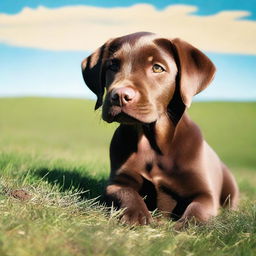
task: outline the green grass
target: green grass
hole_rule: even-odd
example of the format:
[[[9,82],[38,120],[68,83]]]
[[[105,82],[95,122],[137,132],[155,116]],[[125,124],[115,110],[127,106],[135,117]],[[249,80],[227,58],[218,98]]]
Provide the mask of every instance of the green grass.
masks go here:
[[[232,170],[238,181],[241,192],[241,201],[239,210],[235,212],[224,211],[215,219],[205,226],[191,226],[185,231],[177,233],[173,229],[173,222],[154,217],[155,221],[151,226],[139,227],[124,226],[118,222],[118,211],[111,214],[95,200],[101,193],[107,182],[109,168],[108,147],[115,125],[105,124],[100,118],[100,112],[93,113],[94,102],[85,100],[69,99],[20,98],[16,99],[0,99],[0,252],[0,256],[11,255],[23,256],[44,255],[133,255],[237,255],[256,256],[256,135],[256,103],[224,103],[220,102],[194,103],[189,112],[193,119],[200,125],[207,140]],[[28,192],[30,197],[27,201],[12,197],[14,189],[22,189]]]

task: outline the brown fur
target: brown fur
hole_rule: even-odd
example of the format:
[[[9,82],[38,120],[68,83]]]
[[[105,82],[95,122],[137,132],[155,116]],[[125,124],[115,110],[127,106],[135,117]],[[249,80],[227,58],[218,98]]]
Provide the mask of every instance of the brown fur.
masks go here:
[[[237,207],[238,199],[238,188],[232,175],[216,154],[204,140],[198,126],[191,120],[186,112],[186,108],[190,106],[192,97],[207,87],[214,75],[215,68],[212,62],[200,51],[191,45],[179,39],[169,39],[161,38],[154,34],[141,32],[110,40],[103,46],[82,62],[83,75],[87,85],[98,97],[95,108],[99,107],[103,101],[104,88],[107,92],[103,105],[103,119],[108,122],[121,122],[112,139],[110,148],[111,170],[109,184],[105,190],[109,201],[124,209],[123,221],[133,224],[147,224],[151,222],[152,218],[149,211],[157,208],[165,214],[179,220],[177,227],[183,226],[186,221],[192,218],[200,222],[206,222],[212,217],[217,215],[220,205],[227,205],[233,209]],[[164,71],[158,73],[154,72],[152,68],[155,63],[164,67]]]

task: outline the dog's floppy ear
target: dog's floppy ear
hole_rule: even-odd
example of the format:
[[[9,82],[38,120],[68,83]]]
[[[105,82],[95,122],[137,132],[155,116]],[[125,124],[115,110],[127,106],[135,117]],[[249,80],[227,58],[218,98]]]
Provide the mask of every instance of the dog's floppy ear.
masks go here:
[[[180,92],[183,103],[188,107],[190,106],[193,96],[197,94],[207,87],[213,78],[216,70],[214,65],[208,57],[203,53],[199,50],[188,43],[178,38],[176,38],[171,40],[174,50],[174,54],[176,54],[176,60],[180,74]]]
[[[95,106],[95,110],[99,108],[102,104],[105,86],[104,76],[103,73],[102,66],[105,53],[107,45],[107,43],[106,43],[85,59],[83,60],[81,65],[82,67],[82,72],[84,80],[86,84],[91,91],[96,94],[97,98],[97,101]]]

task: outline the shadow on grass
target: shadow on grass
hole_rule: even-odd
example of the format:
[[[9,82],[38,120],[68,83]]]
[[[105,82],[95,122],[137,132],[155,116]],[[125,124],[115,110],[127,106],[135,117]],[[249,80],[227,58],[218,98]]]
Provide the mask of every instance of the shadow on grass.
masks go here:
[[[96,177],[90,176],[87,172],[80,173],[80,171],[74,170],[67,170],[63,168],[55,168],[51,169],[45,168],[39,168],[34,171],[35,176],[39,177],[53,185],[57,185],[60,187],[60,191],[74,190],[77,191],[82,192],[81,197],[84,199],[90,199],[98,197],[101,202],[102,200],[102,195],[107,184],[108,179],[105,177]]]

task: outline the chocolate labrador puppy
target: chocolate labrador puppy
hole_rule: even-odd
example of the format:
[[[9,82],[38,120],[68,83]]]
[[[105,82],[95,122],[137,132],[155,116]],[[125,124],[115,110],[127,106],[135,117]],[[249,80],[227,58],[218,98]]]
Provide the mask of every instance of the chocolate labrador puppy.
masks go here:
[[[91,55],[82,62],[82,70],[85,83],[97,96],[96,109],[103,105],[102,117],[107,122],[119,122],[120,126],[115,131],[110,148],[111,170],[109,184],[106,189],[106,194],[109,202],[113,202],[117,206],[124,209],[122,220],[127,223],[134,224],[149,224],[152,220],[150,212],[156,208],[178,220],[177,226],[182,225],[192,218],[199,222],[205,222],[217,215],[219,206],[227,205],[232,209],[236,208],[238,201],[238,190],[234,177],[203,138],[199,128],[189,117],[185,110],[191,105],[192,96],[205,89],[214,77],[215,67],[208,57],[199,50],[181,39],[170,39],[162,38],[152,33],[140,32],[109,40]],[[106,94],[103,104],[103,96],[106,89]]]

